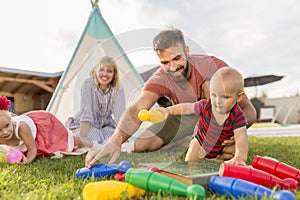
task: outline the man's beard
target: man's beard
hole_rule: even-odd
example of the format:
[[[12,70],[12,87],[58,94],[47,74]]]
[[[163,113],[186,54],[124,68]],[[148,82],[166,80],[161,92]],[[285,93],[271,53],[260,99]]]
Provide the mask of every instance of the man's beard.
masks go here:
[[[168,75],[174,82],[179,83],[185,82],[188,80],[186,79],[188,68],[188,63],[186,68],[183,67],[185,66],[180,66],[174,71],[172,71],[168,70],[167,73]],[[175,77],[172,74],[180,70],[181,70],[184,69],[184,73],[179,75]]]

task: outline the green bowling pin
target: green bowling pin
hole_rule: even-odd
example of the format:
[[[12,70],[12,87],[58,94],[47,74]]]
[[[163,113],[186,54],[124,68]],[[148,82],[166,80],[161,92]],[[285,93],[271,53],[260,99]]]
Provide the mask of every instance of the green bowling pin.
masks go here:
[[[169,177],[156,172],[147,171],[139,169],[129,168],[127,172],[126,173],[125,181],[135,186],[146,190],[152,192],[157,192],[159,191],[163,193],[170,193],[175,195],[191,197],[196,197],[196,199],[203,199],[205,196],[205,190],[201,185],[193,184],[195,185],[188,186],[176,180]]]

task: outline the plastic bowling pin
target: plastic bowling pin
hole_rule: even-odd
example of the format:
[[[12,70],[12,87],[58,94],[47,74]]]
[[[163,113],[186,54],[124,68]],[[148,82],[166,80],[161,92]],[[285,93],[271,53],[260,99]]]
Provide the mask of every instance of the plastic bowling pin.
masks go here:
[[[119,181],[125,181],[125,179],[126,173],[120,172],[116,172],[118,173],[114,174],[113,179]]]
[[[252,165],[254,168],[259,169],[263,171],[267,172],[276,176],[283,179],[286,178],[291,178],[295,179],[299,184],[300,182],[300,170],[297,169],[289,165],[279,161],[265,157],[257,156],[255,156],[253,160]]]
[[[95,178],[109,176],[116,174],[118,172],[126,172],[131,166],[130,162],[128,161],[123,161],[118,164],[97,164],[88,169],[87,167],[81,168],[76,170],[76,178],[82,177],[86,178],[94,176]]]
[[[138,169],[145,170],[149,171],[156,172],[160,173],[161,171],[159,168],[155,167],[141,166],[139,166]]]
[[[280,200],[295,200],[296,198],[294,194],[291,191],[285,190],[274,192],[272,190],[261,185],[256,184],[248,181],[236,178],[229,177],[211,176],[209,180],[208,185],[209,189],[222,195],[227,195],[227,196],[232,198],[233,197],[237,199],[242,198],[246,198],[250,196],[252,197],[256,197],[259,199],[261,199],[265,197],[272,198]]]
[[[188,186],[176,180],[156,172],[142,170],[140,169],[135,169],[131,168],[126,172],[125,181],[126,182],[127,182],[138,187],[146,190],[152,192],[156,192],[169,193],[174,195],[185,196],[194,198],[199,199],[203,199],[205,196],[205,189],[200,185],[195,184],[190,186]]]
[[[145,194],[145,190],[139,188],[132,185],[128,183],[112,180],[109,180],[105,181],[91,182],[86,185],[85,186],[83,190],[83,199],[86,200],[103,200],[122,199],[139,198]]]
[[[159,123],[164,121],[164,113],[162,111],[156,110],[151,110],[149,111],[144,109],[142,110],[138,113],[138,117],[140,120],[141,121],[148,121],[154,123]]]
[[[278,185],[282,188],[285,189],[297,189],[298,185],[297,181],[291,178],[282,179],[266,172],[261,170],[246,166],[235,165],[223,163],[220,166],[219,170],[219,174],[220,176],[224,176],[238,178],[252,182],[263,186],[272,188]]]
[[[125,181],[126,172],[117,172],[113,177],[114,180],[123,181]],[[159,169],[155,167],[139,166],[138,169],[145,170],[149,171],[156,172],[160,173],[161,172],[160,169]]]

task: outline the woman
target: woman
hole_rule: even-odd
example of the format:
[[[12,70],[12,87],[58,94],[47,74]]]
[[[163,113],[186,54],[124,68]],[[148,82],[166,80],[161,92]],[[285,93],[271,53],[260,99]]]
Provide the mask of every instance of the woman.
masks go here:
[[[111,136],[121,115],[125,108],[125,97],[123,88],[119,85],[119,78],[117,66],[113,58],[104,55],[93,68],[90,73],[90,77],[84,81],[81,90],[81,102],[80,111],[76,114],[74,118],[69,118],[66,123],[66,127],[70,128],[75,136],[75,146],[79,147],[86,146],[91,147],[95,144],[102,144]]]

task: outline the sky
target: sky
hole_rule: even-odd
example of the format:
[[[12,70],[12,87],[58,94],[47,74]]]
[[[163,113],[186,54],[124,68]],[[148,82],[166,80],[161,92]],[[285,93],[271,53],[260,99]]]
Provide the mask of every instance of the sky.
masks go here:
[[[263,92],[271,98],[292,96],[300,92],[300,69],[299,65],[300,53],[300,7],[298,1],[294,0],[277,1],[265,0],[261,1],[257,0],[246,1],[232,0],[223,1],[193,0],[186,1],[178,0],[100,0],[98,4],[103,17],[115,36],[142,29],[159,29],[172,26],[181,29],[189,40],[201,47],[202,52],[197,52],[197,49],[191,48],[191,53],[205,53],[222,59],[229,65],[239,70],[244,77],[272,74],[285,76],[282,80],[262,86],[245,88],[249,97],[255,97],[257,88],[259,97]],[[16,0],[12,1],[0,0],[0,67],[55,73],[66,69],[88,19],[91,9],[91,0]],[[130,55],[131,60],[135,67],[140,68],[149,64],[159,64],[158,59],[151,49],[151,39],[149,39],[149,47]]]

